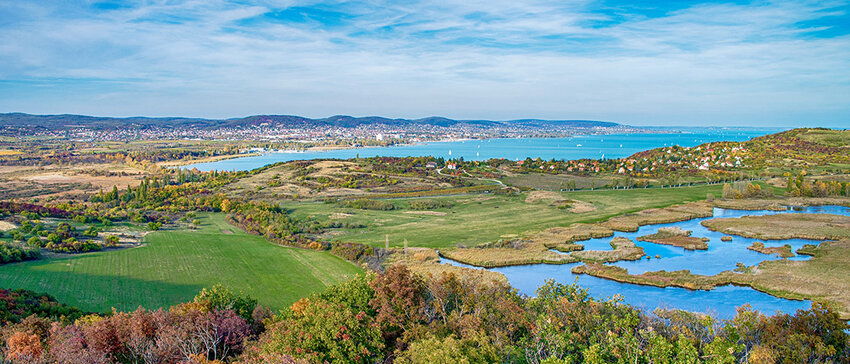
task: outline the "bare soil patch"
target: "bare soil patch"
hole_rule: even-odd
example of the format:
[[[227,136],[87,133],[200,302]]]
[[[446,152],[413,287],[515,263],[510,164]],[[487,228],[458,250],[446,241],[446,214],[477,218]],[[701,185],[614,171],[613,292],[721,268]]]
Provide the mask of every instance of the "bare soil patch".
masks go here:
[[[16,225],[12,223],[5,221],[0,221],[0,231],[6,231],[11,230],[16,228]]]
[[[432,211],[406,211],[403,213],[408,214],[417,214],[421,215],[440,216],[444,216],[448,214],[446,212]]]
[[[567,200],[560,194],[555,192],[549,191],[533,191],[529,192],[525,200],[526,203],[533,203],[541,201],[552,202],[552,203]]]
[[[569,212],[578,214],[590,212],[595,211],[597,208],[592,204],[587,202],[574,200],[570,204]]]
[[[341,213],[337,212],[330,215],[329,216],[330,219],[344,219],[348,217],[353,216],[353,214],[347,213]]]

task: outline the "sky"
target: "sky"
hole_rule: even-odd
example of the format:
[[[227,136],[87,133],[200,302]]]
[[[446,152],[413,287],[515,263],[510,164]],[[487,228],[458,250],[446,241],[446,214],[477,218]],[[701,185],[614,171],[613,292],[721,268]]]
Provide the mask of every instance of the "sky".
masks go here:
[[[665,0],[616,1],[422,0],[372,1],[154,0],[146,1],[0,0],[0,111],[45,114],[70,113],[103,116],[176,116],[226,118],[260,114],[287,114],[315,117],[343,115],[415,118],[437,115],[453,118],[502,120],[523,118],[607,120],[634,125],[721,126],[803,126],[850,127],[850,1],[697,1]]]

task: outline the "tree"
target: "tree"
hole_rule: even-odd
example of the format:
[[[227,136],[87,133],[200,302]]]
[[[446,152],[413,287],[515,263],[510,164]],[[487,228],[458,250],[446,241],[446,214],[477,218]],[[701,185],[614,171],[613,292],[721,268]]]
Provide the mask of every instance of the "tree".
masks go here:
[[[209,288],[202,289],[195,297],[193,301],[201,305],[210,311],[217,310],[232,310],[241,317],[250,323],[252,320],[252,314],[257,304],[256,300],[246,295],[241,294],[237,294],[221,285],[217,284]]]
[[[303,299],[293,304],[279,320],[271,324],[259,341],[258,345],[260,352],[286,354],[294,357],[307,359],[312,362],[332,362],[371,363],[379,361],[383,358],[384,341],[381,335],[380,325],[364,312],[356,312],[343,304],[330,302],[320,299]]]
[[[377,322],[384,326],[384,331],[393,332],[399,334],[413,325],[425,321],[426,305],[426,293],[425,284],[420,277],[413,274],[403,265],[395,265],[387,269],[386,273],[376,276],[371,285],[375,294],[369,304],[377,311]]]

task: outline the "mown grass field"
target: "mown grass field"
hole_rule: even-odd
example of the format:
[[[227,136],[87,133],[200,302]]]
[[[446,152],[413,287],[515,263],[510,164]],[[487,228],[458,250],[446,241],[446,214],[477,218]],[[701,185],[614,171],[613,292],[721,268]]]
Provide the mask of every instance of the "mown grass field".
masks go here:
[[[385,234],[389,234],[390,246],[401,246],[406,238],[411,246],[438,248],[453,247],[460,243],[470,245],[537,232],[552,227],[566,226],[579,222],[596,222],[621,214],[705,199],[708,192],[720,197],[721,185],[712,185],[680,188],[582,191],[561,193],[562,198],[590,203],[594,210],[580,213],[569,212],[551,205],[548,201],[526,202],[527,194],[523,193],[516,196],[468,195],[433,198],[452,201],[454,208],[434,210],[431,214],[406,210],[407,199],[387,200],[403,209],[388,211],[360,210],[319,202],[290,202],[281,204],[291,211],[295,217],[363,224],[366,228],[348,229],[335,229],[322,237],[357,242],[379,246],[384,246]]]
[[[132,310],[140,305],[149,308],[164,307],[191,300],[200,289],[218,283],[256,298],[261,304],[277,309],[285,308],[298,299],[332,284],[346,280],[361,272],[360,268],[328,253],[277,246],[260,237],[247,234],[226,222],[223,215],[201,215],[201,227],[197,230],[179,230],[154,232],[145,237],[146,245],[136,248],[99,252],[60,258],[4,265],[0,266],[0,288],[20,288],[47,293],[58,298],[61,302],[94,311],[108,311],[113,307],[123,311]]]

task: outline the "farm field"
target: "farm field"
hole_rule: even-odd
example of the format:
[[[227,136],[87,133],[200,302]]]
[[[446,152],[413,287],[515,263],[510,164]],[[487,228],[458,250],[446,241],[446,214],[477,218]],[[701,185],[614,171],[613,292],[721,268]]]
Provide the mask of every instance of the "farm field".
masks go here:
[[[565,226],[579,222],[593,222],[605,220],[616,215],[692,201],[704,200],[709,192],[719,197],[721,190],[721,185],[711,185],[679,188],[581,191],[564,193],[546,192],[542,194],[535,192],[523,193],[513,196],[491,195],[466,195],[426,199],[447,201],[455,206],[431,211],[414,211],[404,208],[412,199],[399,199],[387,200],[402,209],[386,211],[352,209],[321,202],[289,202],[281,204],[297,218],[308,218],[323,222],[331,221],[343,223],[362,224],[364,228],[336,228],[321,236],[328,239],[358,242],[378,246],[384,246],[385,235],[389,234],[390,246],[402,246],[405,238],[411,246],[437,248],[453,247],[460,243],[470,245],[538,232],[547,228]],[[557,199],[577,201],[570,203],[575,209],[558,209]]]
[[[277,246],[258,236],[250,235],[227,223],[222,214],[205,214],[200,217],[201,224],[198,230],[174,230],[154,232],[147,235],[142,247],[77,255],[0,266],[0,286],[9,289],[21,288],[50,294],[61,301],[85,310],[107,311],[113,308],[123,311],[133,310],[140,305],[150,309],[164,307],[191,300],[200,289],[219,283],[236,291],[242,291],[275,310],[286,307],[298,299],[311,293],[324,290],[326,286],[347,280],[361,272],[360,268],[329,253]]]

